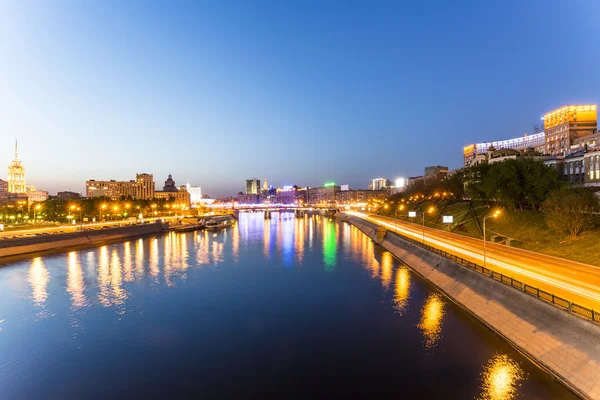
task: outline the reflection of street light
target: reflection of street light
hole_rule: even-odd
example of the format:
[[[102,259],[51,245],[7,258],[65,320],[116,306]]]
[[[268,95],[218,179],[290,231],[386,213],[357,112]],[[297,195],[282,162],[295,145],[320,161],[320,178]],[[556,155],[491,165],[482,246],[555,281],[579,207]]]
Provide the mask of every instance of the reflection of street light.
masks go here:
[[[485,224],[486,219],[491,218],[495,218],[499,216],[501,212],[500,210],[497,210],[487,215],[483,218],[483,267],[487,266],[486,265],[486,222]]]

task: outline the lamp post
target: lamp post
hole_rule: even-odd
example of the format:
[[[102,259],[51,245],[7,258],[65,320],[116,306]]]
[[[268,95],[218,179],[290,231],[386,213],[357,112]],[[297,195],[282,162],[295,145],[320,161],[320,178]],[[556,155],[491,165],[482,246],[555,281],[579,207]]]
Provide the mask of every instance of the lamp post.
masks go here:
[[[500,210],[497,210],[483,217],[483,266],[485,269],[486,263],[486,220],[489,218],[495,218],[499,216],[500,214]]]
[[[428,210],[421,213],[422,215],[422,234],[423,234],[422,238],[423,246],[425,243],[425,215],[428,211],[431,215],[435,210],[433,206],[430,206]]]
[[[35,228],[37,220],[38,213],[41,208],[41,205],[39,204],[37,204],[34,209],[34,228]]]
[[[103,210],[105,210],[107,206],[106,204],[102,204],[101,206],[100,213],[100,222],[104,221],[103,220]]]

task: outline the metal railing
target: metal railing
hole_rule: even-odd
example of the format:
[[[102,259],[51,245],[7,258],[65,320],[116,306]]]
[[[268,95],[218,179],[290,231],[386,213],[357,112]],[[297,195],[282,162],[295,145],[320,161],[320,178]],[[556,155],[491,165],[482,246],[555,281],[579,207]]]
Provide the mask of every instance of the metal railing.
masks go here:
[[[533,286],[528,285],[513,278],[489,269],[455,255],[423,243],[422,242],[403,235],[391,230],[387,230],[387,233],[394,235],[402,239],[436,254],[440,255],[476,272],[480,273],[494,280],[521,291],[564,310],[574,315],[600,324],[600,312],[579,305]]]

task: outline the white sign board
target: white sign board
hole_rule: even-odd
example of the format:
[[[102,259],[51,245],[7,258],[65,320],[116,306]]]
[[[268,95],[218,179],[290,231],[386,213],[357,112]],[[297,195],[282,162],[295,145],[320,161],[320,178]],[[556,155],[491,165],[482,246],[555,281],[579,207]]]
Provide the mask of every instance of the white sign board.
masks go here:
[[[3,231],[4,231],[4,224],[0,224],[0,232]]]
[[[453,216],[443,216],[443,223],[453,223]]]
[[[408,216],[412,218],[416,217],[416,211],[409,211]]]

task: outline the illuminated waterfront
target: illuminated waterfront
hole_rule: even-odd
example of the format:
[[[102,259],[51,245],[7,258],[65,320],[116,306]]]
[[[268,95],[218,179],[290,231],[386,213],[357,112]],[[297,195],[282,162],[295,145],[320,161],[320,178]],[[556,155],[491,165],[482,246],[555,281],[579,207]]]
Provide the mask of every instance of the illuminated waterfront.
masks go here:
[[[147,397],[163,392],[167,398],[192,393],[202,397],[343,397],[455,398],[459,399],[566,398],[573,397],[526,359],[439,294],[355,228],[318,216],[296,219],[289,212],[265,221],[260,213],[241,214],[239,224],[224,231],[175,234],[17,261],[0,268],[0,398],[102,398]]]

